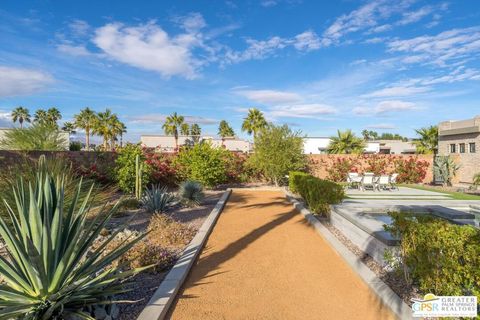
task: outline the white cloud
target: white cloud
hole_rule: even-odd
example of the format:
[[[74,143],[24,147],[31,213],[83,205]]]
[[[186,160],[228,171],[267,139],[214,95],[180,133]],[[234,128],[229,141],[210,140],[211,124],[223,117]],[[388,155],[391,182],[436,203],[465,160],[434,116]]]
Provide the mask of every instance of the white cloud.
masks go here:
[[[380,43],[385,41],[385,38],[379,37],[373,37],[375,38],[371,38],[364,41],[366,43],[371,44],[375,44]]]
[[[389,129],[395,129],[398,127],[392,124],[385,123],[381,123],[379,124],[375,124],[369,125],[365,128],[372,129],[382,130]]]
[[[1,110],[0,111],[0,128],[5,127],[13,126],[12,125],[11,116],[10,112],[5,112]]]
[[[75,45],[65,44],[66,43],[57,45],[57,49],[61,52],[74,56],[88,56],[92,54],[87,50],[85,46],[81,45]]]
[[[207,25],[203,17],[200,13],[194,12],[184,16],[174,18],[174,22],[178,23],[185,30],[190,33],[193,33],[198,31],[206,27]]]
[[[313,31],[309,30],[295,36],[295,38],[294,47],[298,50],[304,51],[302,50],[308,51],[318,49],[321,47],[321,43],[320,39],[317,34]]]
[[[266,7],[272,7],[277,5],[278,3],[277,1],[273,0],[264,0],[260,2],[261,6]]]
[[[70,21],[69,27],[74,35],[79,37],[87,35],[91,28],[89,24],[86,21],[78,19],[76,19],[71,22]]]
[[[400,25],[405,25],[416,22],[420,20],[424,17],[432,13],[434,9],[430,6],[425,6],[416,11],[406,12],[404,13],[402,19],[397,23]]]
[[[388,50],[391,52],[401,52],[413,54],[415,59],[410,62],[417,62],[433,63],[441,66],[445,66],[459,59],[464,59],[480,53],[480,27],[469,27],[471,28],[455,29],[449,30],[434,36],[421,36],[404,40],[395,40],[388,43]]]
[[[430,90],[430,88],[428,87],[418,87],[397,86],[393,87],[389,87],[374,91],[374,92],[365,95],[363,96],[369,98],[388,97],[392,97],[409,96],[418,94],[426,92]]]
[[[379,33],[391,30],[392,28],[393,27],[389,24],[385,24],[378,26],[371,29],[370,32],[373,33]]]
[[[44,72],[30,69],[18,68],[4,66],[0,66],[0,97],[4,97],[22,95],[28,95],[39,91],[45,88],[54,81],[53,77],[49,74]]]
[[[128,117],[129,122],[136,124],[150,124],[155,123],[159,124],[163,123],[168,115],[155,113],[153,114],[145,114],[134,116]],[[185,122],[190,124],[197,123],[195,124],[208,125],[215,124],[219,123],[219,120],[215,119],[208,118],[196,116],[187,115],[183,117]]]
[[[193,50],[203,46],[201,39],[195,34],[187,32],[171,38],[161,27],[152,22],[146,24],[130,27],[117,23],[110,23],[96,30],[93,41],[109,58],[135,67],[158,72],[166,77],[175,76],[182,76],[188,79],[195,78],[202,62],[194,58]],[[192,21],[185,22],[185,28],[189,28],[200,27],[199,22]]]
[[[283,91],[269,90],[240,90],[235,92],[240,95],[243,96],[252,101],[263,104],[282,104],[293,103],[298,102],[302,100],[300,96],[296,93]]]
[[[417,109],[417,106],[412,102],[403,101],[399,100],[384,100],[386,101],[381,101],[374,107],[357,107],[353,108],[352,112],[357,115],[379,115],[386,114],[392,112],[407,111],[411,111]]]
[[[314,103],[309,104],[304,104],[286,105],[276,106],[269,108],[266,112],[269,117],[274,118],[280,117],[301,118],[318,118],[323,116],[335,114],[337,111],[335,108],[329,105]]]

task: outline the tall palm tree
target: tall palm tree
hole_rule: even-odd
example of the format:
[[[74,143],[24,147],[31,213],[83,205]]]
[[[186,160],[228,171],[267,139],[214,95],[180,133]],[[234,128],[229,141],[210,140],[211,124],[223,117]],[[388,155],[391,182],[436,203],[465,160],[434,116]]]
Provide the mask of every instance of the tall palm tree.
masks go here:
[[[420,154],[429,154],[436,153],[438,144],[438,126],[429,126],[431,127],[426,127],[416,130],[416,132],[420,137],[413,141],[416,147],[416,152]]]
[[[184,122],[184,117],[174,112],[174,113],[166,118],[165,122],[162,127],[164,130],[165,134],[169,135],[173,135],[175,139],[175,151],[179,150],[178,149],[178,138],[179,130]]]
[[[188,136],[190,133],[190,127],[188,123],[182,123],[181,127],[180,128],[180,134],[184,136]]]
[[[191,125],[190,130],[190,135],[191,135],[194,142],[197,143],[199,142],[201,134],[201,127],[197,124],[195,123]]]
[[[126,127],[124,123],[119,120],[116,114],[114,114],[110,119],[108,124],[110,128],[110,132],[111,148],[114,148],[116,145],[116,141],[118,141],[118,137],[120,136],[122,140],[120,144],[123,144],[123,133],[126,132]]]
[[[99,112],[96,119],[95,124],[92,129],[93,133],[103,137],[103,146],[104,150],[108,150],[108,143],[112,138],[113,132],[112,134],[112,129],[111,125],[116,115],[113,114],[110,109],[107,109],[103,112]]]
[[[58,108],[54,107],[52,107],[48,109],[46,113],[47,113],[47,118],[50,123],[56,125],[58,120],[62,119],[62,116]]]
[[[74,116],[74,122],[76,127],[84,130],[86,135],[86,150],[90,150],[90,137],[91,131],[95,124],[97,119],[97,115],[94,111],[87,107],[85,109],[81,110],[79,114],[75,115]]]
[[[262,112],[259,110],[255,108],[250,108],[247,116],[244,120],[242,124],[242,131],[246,131],[249,135],[253,133],[254,139],[255,139],[259,131],[263,129],[267,126],[267,122]]]
[[[65,122],[62,127],[62,130],[69,133],[70,134],[76,133],[75,132],[76,127],[75,127],[74,123],[70,122]]]
[[[45,124],[49,122],[49,118],[47,113],[48,112],[43,109],[37,109],[34,115],[34,122]]]
[[[352,154],[362,153],[365,147],[365,143],[363,139],[355,136],[355,134],[350,130],[343,131],[337,130],[337,136],[330,137],[330,143],[327,148],[327,152],[331,154]]]
[[[125,124],[122,122],[120,122],[119,125],[119,129],[120,143],[120,147],[123,147],[123,135],[127,132],[127,128]]]
[[[224,145],[224,141],[226,137],[233,137],[235,134],[234,130],[231,128],[227,121],[223,120],[219,123],[218,134],[222,139],[222,146]]]
[[[20,124],[20,128],[23,128],[23,122],[29,122],[31,121],[30,117],[31,117],[28,109],[21,106],[19,106],[13,110],[11,115],[12,117],[13,122],[15,123],[18,121]]]

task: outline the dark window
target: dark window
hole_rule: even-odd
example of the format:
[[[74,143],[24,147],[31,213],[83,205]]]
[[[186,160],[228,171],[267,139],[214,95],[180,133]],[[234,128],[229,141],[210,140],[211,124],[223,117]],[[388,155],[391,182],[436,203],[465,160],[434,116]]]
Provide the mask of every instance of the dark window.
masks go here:
[[[450,144],[450,153],[456,153],[456,144]]]
[[[476,151],[476,147],[475,143],[469,143],[469,152],[471,153],[475,153]]]
[[[461,153],[465,153],[466,151],[465,147],[465,143],[460,143],[459,146],[459,152]]]

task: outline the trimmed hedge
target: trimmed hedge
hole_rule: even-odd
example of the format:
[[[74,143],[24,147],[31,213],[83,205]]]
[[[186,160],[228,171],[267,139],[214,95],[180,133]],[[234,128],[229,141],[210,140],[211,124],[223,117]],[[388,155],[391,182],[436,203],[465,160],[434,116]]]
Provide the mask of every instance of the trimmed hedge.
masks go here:
[[[299,177],[302,176],[308,176],[308,174],[304,172],[295,171],[291,171],[290,173],[289,171],[289,190],[294,193],[299,193],[298,189]]]
[[[301,174],[295,173],[290,178],[295,191],[299,193],[302,197],[311,211],[315,214],[324,216],[328,216],[330,213],[330,205],[340,203],[345,197],[344,188],[338,184],[327,180],[323,180],[307,174]]]

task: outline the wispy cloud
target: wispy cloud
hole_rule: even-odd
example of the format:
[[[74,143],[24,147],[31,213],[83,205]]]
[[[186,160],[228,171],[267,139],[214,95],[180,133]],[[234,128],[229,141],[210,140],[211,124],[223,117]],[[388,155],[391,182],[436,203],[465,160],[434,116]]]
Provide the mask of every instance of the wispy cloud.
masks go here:
[[[45,89],[48,85],[52,84],[54,80],[53,76],[48,73],[41,71],[29,69],[0,66],[0,97],[5,97],[31,94]]]
[[[392,112],[409,111],[413,110],[418,109],[415,103],[399,100],[387,100],[383,101],[380,101],[376,106],[372,107],[356,107],[352,110],[354,114],[361,115],[382,115],[387,114]]]
[[[139,124],[151,124],[155,123],[158,124],[162,124],[169,115],[163,114],[154,113],[152,114],[146,114],[128,117],[127,119],[130,123]],[[219,123],[219,120],[210,118],[189,115],[185,115],[184,118],[185,122],[190,124],[197,123],[195,124],[208,125],[215,124]]]
[[[324,116],[336,114],[338,110],[332,106],[324,104],[312,103],[310,104],[304,104],[284,105],[271,107],[266,110],[267,115],[268,115],[272,118],[286,117],[293,118],[323,118]]]
[[[371,129],[384,130],[393,129],[397,129],[397,126],[393,124],[385,123],[380,123],[378,124],[372,124],[367,126],[366,128]]]
[[[368,94],[363,95],[365,98],[369,98],[390,97],[398,97],[415,95],[426,92],[432,89],[428,87],[400,86],[395,87],[389,87],[374,91]]]
[[[282,104],[298,102],[302,100],[301,96],[299,94],[292,92],[272,90],[235,90],[234,92],[254,102],[264,104]]]

